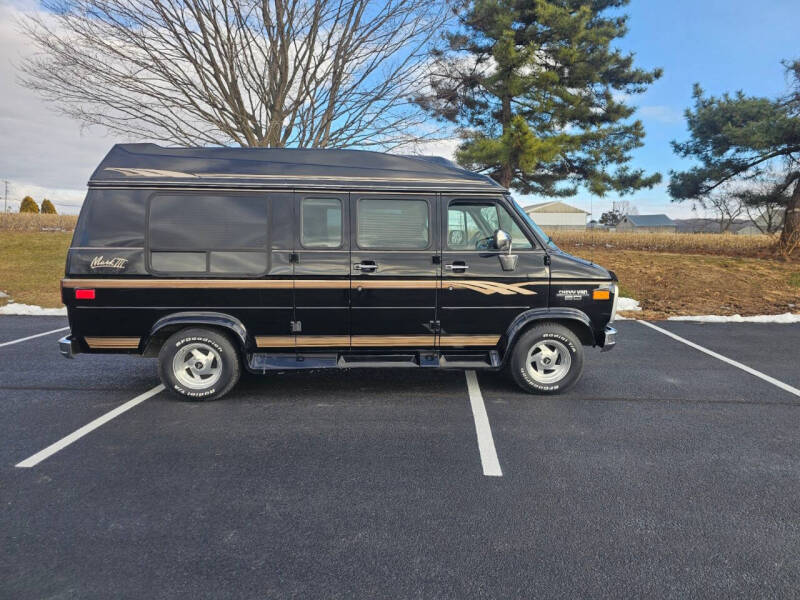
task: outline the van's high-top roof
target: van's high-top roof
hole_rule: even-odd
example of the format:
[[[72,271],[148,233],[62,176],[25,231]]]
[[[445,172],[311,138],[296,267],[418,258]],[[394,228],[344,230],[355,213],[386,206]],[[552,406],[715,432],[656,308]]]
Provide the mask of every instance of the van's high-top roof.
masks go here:
[[[441,157],[403,156],[376,152],[353,150],[250,148],[167,148],[152,144],[119,144],[114,145],[90,178],[89,187],[147,187],[190,188],[203,187],[249,189],[272,188],[378,189],[436,191],[505,192],[504,188],[488,177],[468,171]]]

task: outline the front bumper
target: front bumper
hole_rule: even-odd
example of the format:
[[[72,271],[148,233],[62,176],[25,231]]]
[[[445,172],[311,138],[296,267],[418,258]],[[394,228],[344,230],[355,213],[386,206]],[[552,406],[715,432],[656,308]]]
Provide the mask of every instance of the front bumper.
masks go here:
[[[616,344],[617,331],[614,327],[606,326],[603,333],[602,350],[603,352],[612,350]]]
[[[75,340],[70,337],[72,336],[66,336],[59,339],[58,343],[60,354],[66,358],[73,358],[77,354],[81,352]]]

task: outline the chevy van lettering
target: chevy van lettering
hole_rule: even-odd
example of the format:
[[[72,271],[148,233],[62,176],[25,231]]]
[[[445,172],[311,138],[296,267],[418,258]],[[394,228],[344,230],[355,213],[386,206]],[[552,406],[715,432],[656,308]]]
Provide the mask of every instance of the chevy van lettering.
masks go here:
[[[95,256],[90,263],[90,269],[108,268],[120,270],[125,269],[129,260],[121,257],[106,258],[103,256]]]
[[[313,381],[314,370],[401,367],[505,370],[526,393],[559,394],[579,380],[586,345],[612,349],[617,334],[612,324],[618,297],[617,276],[602,267],[572,257],[538,234],[523,211],[499,183],[439,158],[402,156],[355,150],[291,150],[276,148],[163,148],[150,144],[115,145],[93,173],[69,253],[60,295],[69,315],[70,335],[58,341],[62,355],[116,353],[158,357],[158,372],[165,389],[193,401],[219,399],[235,387],[241,373],[305,369]],[[595,289],[603,289],[603,302],[590,302]]]
[[[587,289],[559,289],[556,294],[556,296],[561,298],[566,301],[577,301],[582,299],[588,297],[589,293]]]

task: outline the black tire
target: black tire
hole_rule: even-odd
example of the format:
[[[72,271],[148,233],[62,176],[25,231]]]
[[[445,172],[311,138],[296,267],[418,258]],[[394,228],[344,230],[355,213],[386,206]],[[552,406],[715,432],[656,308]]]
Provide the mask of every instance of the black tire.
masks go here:
[[[162,346],[159,353],[159,375],[165,387],[182,399],[192,401],[199,401],[219,399],[230,391],[239,380],[241,372],[241,361],[236,347],[226,335],[216,330],[203,328],[187,328],[174,333]],[[186,369],[177,369],[177,363],[183,364],[187,357],[194,355],[193,350],[197,350],[198,362],[193,364],[191,360],[185,361]]]
[[[583,368],[583,347],[577,336],[568,328],[555,323],[543,323],[534,326],[525,332],[517,339],[508,362],[508,366],[511,376],[520,388],[529,393],[550,395],[560,393],[570,388],[580,379]],[[535,347],[534,356],[541,356],[542,350],[539,344],[543,344],[551,352],[555,351],[557,356],[553,369],[549,370],[542,362],[554,360],[549,355],[545,355],[528,368],[528,353]],[[567,371],[557,379],[547,382],[548,376],[558,376],[561,370]],[[562,356],[566,351],[568,363]]]

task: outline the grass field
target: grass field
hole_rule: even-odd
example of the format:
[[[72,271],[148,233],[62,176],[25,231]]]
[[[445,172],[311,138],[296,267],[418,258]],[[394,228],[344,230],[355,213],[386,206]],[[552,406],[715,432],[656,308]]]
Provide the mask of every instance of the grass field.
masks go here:
[[[0,231],[0,290],[9,295],[14,302],[50,307],[61,306],[59,283],[64,273],[66,253],[72,237],[72,232]],[[0,298],[0,305],[6,304],[9,298]]]
[[[633,315],[651,318],[679,315],[715,314],[774,314],[800,311],[800,260],[788,261],[770,254],[771,239],[766,236],[724,236],[709,234],[618,234],[582,232],[563,232],[553,237],[565,250],[614,270],[620,279],[623,295],[638,299],[644,311]],[[0,219],[0,288],[16,302],[51,307],[60,306],[59,281],[63,274],[66,253],[72,233],[53,229],[72,229],[76,218],[51,215],[3,215]],[[0,298],[0,306],[9,300]]]

